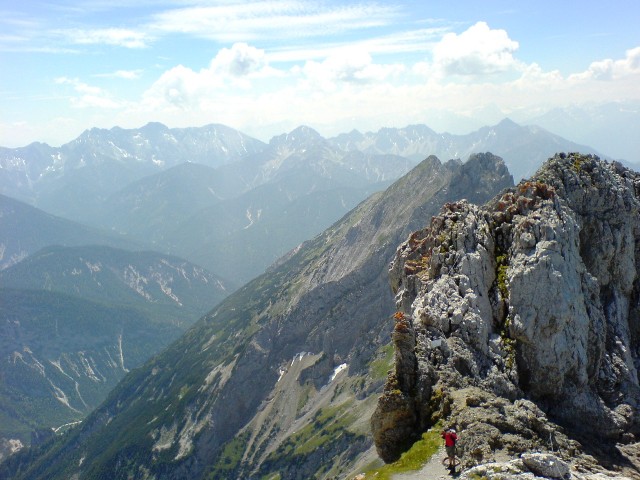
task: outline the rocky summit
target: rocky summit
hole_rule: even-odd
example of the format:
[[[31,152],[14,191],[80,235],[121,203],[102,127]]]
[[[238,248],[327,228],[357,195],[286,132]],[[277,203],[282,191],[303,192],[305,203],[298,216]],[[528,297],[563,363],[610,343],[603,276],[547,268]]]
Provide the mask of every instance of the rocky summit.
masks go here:
[[[640,431],[638,367],[640,363],[640,216],[640,175],[616,163],[609,164],[593,156],[559,154],[547,161],[535,175],[480,207],[461,200],[446,204],[426,228],[415,232],[400,246],[389,270],[397,304],[393,337],[396,361],[371,420],[377,452],[386,462],[394,461],[425,431],[435,425],[456,427],[459,436],[458,451],[465,478],[640,478]]]

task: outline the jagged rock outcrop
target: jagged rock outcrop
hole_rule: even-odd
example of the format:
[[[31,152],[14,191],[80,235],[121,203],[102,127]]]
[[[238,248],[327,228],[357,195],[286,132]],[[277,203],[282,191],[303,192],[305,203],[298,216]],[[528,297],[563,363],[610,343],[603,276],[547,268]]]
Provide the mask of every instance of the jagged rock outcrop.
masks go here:
[[[386,461],[394,460],[408,443],[440,418],[462,430],[459,448],[464,468],[495,460],[498,453],[514,458],[531,451],[554,452],[560,459],[594,472],[605,457],[608,469],[624,464],[620,450],[603,447],[601,443],[634,442],[640,427],[640,390],[637,370],[640,360],[639,272],[640,268],[640,175],[617,164],[608,164],[592,156],[560,154],[549,160],[536,175],[481,207],[462,201],[445,205],[428,228],[415,232],[398,250],[389,272],[398,307],[393,338],[396,349],[395,372],[390,375],[371,422],[379,455]]]

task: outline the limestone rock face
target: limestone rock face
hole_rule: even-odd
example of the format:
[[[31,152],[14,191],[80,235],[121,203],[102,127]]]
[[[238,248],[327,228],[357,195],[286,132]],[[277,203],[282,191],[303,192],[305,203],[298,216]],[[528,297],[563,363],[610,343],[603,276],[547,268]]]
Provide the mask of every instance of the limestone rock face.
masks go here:
[[[378,453],[387,461],[398,457],[402,447],[384,441],[393,437],[396,427],[406,432],[408,413],[402,414],[406,422],[396,426],[383,419],[395,414],[392,405],[413,408],[415,420],[412,431],[414,438],[441,417],[462,429],[459,447],[466,467],[491,460],[499,449],[512,455],[532,449],[553,450],[566,461],[581,451],[581,445],[570,440],[571,434],[594,435],[602,439],[632,441],[640,428],[640,391],[637,368],[640,363],[639,271],[640,267],[640,175],[617,164],[608,164],[592,156],[560,154],[549,160],[532,179],[523,182],[481,207],[462,201],[445,205],[427,228],[413,233],[399,248],[390,269],[391,284],[397,298],[397,325],[414,341],[403,341],[395,335],[396,371],[389,379],[372,422]],[[526,402],[536,421],[522,422],[515,402]],[[518,437],[526,447],[516,447]]]

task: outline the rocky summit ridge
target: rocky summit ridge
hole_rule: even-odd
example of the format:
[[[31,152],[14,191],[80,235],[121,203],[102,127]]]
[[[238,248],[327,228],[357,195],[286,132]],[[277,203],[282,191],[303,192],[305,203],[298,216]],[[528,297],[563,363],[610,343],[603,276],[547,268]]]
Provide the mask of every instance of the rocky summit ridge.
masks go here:
[[[390,373],[371,422],[377,451],[387,463],[394,460],[436,422],[457,427],[460,438],[458,450],[466,478],[611,478],[607,474],[640,479],[638,434],[640,430],[638,366],[640,362],[640,175],[615,162],[610,164],[593,156],[559,154],[548,160],[531,179],[525,180],[480,207],[463,200],[446,204],[428,227],[413,233],[399,248],[389,270],[397,305],[393,341],[395,348],[395,367]],[[555,465],[560,469],[552,474],[545,466]]]

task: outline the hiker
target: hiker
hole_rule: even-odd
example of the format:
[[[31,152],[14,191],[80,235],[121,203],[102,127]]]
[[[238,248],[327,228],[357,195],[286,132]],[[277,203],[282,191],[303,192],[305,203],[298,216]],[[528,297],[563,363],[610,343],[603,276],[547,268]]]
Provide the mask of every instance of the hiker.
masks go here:
[[[449,470],[455,470],[455,460],[457,435],[455,429],[451,428],[446,430],[441,433],[441,437],[445,440],[445,445],[446,453],[448,457],[449,465]]]

